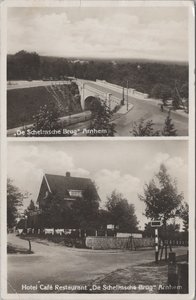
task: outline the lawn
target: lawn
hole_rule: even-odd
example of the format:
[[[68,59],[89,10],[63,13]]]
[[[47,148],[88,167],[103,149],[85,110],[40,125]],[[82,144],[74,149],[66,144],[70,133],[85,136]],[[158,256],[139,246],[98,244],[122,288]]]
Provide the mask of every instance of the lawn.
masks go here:
[[[38,86],[40,87],[35,87],[15,89],[9,90],[7,92],[7,128],[9,129],[33,123],[33,117],[38,111],[41,106],[46,105],[52,102],[56,103],[56,101],[53,93],[51,87],[47,88],[43,86]],[[61,112],[61,116],[69,115],[67,114],[72,113],[76,113],[81,112],[81,107],[79,99],[73,95],[70,86],[64,85],[58,88],[60,89],[55,91],[55,95],[58,99],[60,104]]]

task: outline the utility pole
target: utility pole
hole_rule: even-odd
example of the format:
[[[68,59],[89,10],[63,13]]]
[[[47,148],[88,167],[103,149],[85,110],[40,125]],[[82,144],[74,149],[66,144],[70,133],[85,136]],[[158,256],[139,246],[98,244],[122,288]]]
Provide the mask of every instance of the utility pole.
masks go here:
[[[122,95],[122,105],[124,105],[124,99],[125,101],[124,96],[124,88],[123,86]]]
[[[127,112],[128,110],[128,91],[129,85],[129,81],[127,79]]]

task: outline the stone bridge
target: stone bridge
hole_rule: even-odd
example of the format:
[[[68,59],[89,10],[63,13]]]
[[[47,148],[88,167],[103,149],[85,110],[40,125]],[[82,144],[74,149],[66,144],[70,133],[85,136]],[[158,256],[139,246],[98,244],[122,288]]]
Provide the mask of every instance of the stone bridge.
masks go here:
[[[120,105],[122,99],[120,99],[114,96],[110,93],[106,93],[102,91],[100,90],[102,89],[97,89],[89,85],[87,81],[77,80],[76,84],[77,83],[81,99],[81,105],[83,110],[89,110],[89,108],[94,100],[94,97],[98,98],[106,102],[107,104],[110,108],[112,111],[116,106]]]

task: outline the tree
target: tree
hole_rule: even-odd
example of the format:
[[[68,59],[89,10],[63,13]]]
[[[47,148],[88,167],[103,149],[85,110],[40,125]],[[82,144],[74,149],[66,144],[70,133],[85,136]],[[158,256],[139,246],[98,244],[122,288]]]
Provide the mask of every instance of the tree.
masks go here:
[[[12,179],[11,181],[8,177],[7,186],[7,224],[8,228],[11,228],[16,225],[17,219],[17,218],[19,215],[19,210],[17,209],[23,205],[23,201],[26,197],[27,195],[22,193],[14,184],[13,186]]]
[[[67,204],[65,200],[63,200],[61,195],[57,192],[50,193],[45,201],[40,208],[42,209],[42,213],[40,219],[41,223],[41,227],[60,228],[73,228],[88,229],[96,227],[98,214],[99,202],[100,200],[96,191],[95,184],[88,186],[83,192],[82,197],[78,197],[73,203],[72,205]]]
[[[172,100],[173,98],[172,105],[175,110],[176,110],[180,108],[180,104],[181,100],[179,97],[179,95],[177,91],[178,91],[176,87],[172,92]]]
[[[189,89],[188,82],[187,82],[183,84],[180,89],[180,94],[182,98],[188,99],[189,97]]]
[[[105,209],[99,209],[98,214],[98,218],[97,222],[98,226],[96,226],[100,229],[105,230],[107,229],[107,224],[111,224],[111,216],[109,211]]]
[[[155,235],[155,231],[153,227],[151,226],[151,222],[149,222],[145,224],[145,226],[143,234],[144,237],[154,237]]]
[[[110,214],[110,222],[116,226],[119,225],[119,231],[122,232],[134,232],[138,230],[137,225],[138,227],[138,223],[137,218],[135,214],[135,209],[133,204],[129,204],[126,198],[124,198],[122,194],[115,191],[111,192],[111,196],[107,197],[107,201],[106,206],[107,209]]]
[[[171,96],[171,88],[167,85],[158,83],[157,85],[156,83],[151,92],[151,96],[154,98],[158,99],[162,99],[163,103],[166,104],[166,100],[168,100]]]
[[[162,133],[163,136],[177,136],[177,130],[175,128],[174,123],[173,125],[172,120],[170,115],[170,111],[169,110],[167,117],[166,116],[164,127]]]
[[[167,221],[175,216],[176,211],[178,210],[181,204],[183,197],[183,193],[178,193],[177,188],[176,180],[172,179],[167,170],[164,164],[161,164],[159,172],[157,173],[149,183],[150,184],[145,184],[144,189],[144,195],[139,195],[139,199],[144,202],[145,202],[146,206],[145,211],[145,215],[147,218],[154,219],[162,220],[165,227],[166,228]]]
[[[94,182],[92,185],[90,185],[83,191],[82,198],[78,198],[73,204],[72,208],[73,212],[74,224],[78,226],[78,228],[85,229],[93,229],[97,227],[98,219],[99,200],[100,202],[97,192],[97,190]]]
[[[37,131],[42,130],[49,131],[62,129],[59,123],[60,112],[58,108],[52,103],[51,103],[48,105],[41,106],[37,114],[33,116],[34,122],[32,129]],[[51,136],[51,134],[42,134],[42,136]]]
[[[58,192],[53,192],[48,195],[47,200],[40,208],[41,208],[42,212],[40,216],[41,227],[58,228],[63,228],[70,225],[74,225],[68,223],[72,221],[73,217],[72,216],[72,209],[65,205],[65,202],[59,194]]]
[[[90,125],[88,129],[92,131],[92,133],[90,132],[89,131],[88,136],[114,136],[115,130],[115,124],[111,123],[111,118],[113,114],[106,102],[104,101],[99,100],[100,102],[100,106],[96,105],[96,110],[93,110],[92,113],[92,120]]]
[[[34,202],[31,198],[29,206],[27,207],[27,211],[35,211],[36,209],[36,207]]]
[[[135,121],[133,128],[130,132],[133,136],[159,136],[160,134],[161,133],[157,130],[154,130],[153,126],[155,125],[152,120],[149,120],[145,122],[144,119],[141,119],[139,123],[136,123]]]
[[[189,228],[189,207],[187,202],[185,202],[185,203],[181,205],[179,212],[179,215],[183,221],[183,228],[184,232],[188,232]]]

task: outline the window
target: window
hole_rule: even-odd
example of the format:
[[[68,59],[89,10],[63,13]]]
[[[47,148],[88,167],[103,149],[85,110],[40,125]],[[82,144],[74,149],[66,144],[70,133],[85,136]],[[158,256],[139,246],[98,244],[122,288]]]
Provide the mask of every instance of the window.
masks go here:
[[[82,195],[82,191],[80,190],[69,190],[69,195],[73,197],[80,197],[81,199]]]

